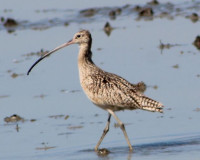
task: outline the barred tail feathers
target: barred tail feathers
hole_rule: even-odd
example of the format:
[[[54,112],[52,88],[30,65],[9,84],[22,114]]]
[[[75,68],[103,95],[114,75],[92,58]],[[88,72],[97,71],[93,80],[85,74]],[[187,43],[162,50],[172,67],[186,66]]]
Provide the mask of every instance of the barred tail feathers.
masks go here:
[[[158,112],[162,113],[163,111],[163,107],[164,107],[161,103],[149,98],[144,96],[142,99],[141,104],[143,110],[145,110],[153,112]]]

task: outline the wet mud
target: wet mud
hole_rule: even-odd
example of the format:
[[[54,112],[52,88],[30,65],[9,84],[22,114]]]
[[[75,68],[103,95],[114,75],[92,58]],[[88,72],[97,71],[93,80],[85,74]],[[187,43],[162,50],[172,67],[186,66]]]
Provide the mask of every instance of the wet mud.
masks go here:
[[[25,29],[42,30],[48,29],[55,26],[62,25],[66,27],[73,23],[92,23],[96,22],[101,21],[117,20],[117,17],[127,16],[131,16],[137,20],[152,20],[158,18],[166,18],[172,20],[177,17],[184,17],[191,20],[195,23],[199,21],[199,17],[198,13],[194,12],[200,10],[200,6],[198,1],[195,1],[190,4],[184,4],[184,3],[177,5],[177,6],[170,2],[164,3],[157,1],[153,0],[153,1],[148,2],[144,5],[135,5],[127,4],[122,6],[114,7],[104,7],[88,8],[78,11],[78,14],[68,18],[68,19],[60,17],[54,19],[50,19],[47,21],[32,22],[26,19],[24,20],[16,20],[12,18],[7,18],[1,17],[0,30],[7,30],[11,33],[18,29],[21,30]],[[44,11],[37,10],[34,14],[43,13],[43,14],[51,12],[61,12],[65,13],[65,10],[60,11],[58,10],[52,10]]]

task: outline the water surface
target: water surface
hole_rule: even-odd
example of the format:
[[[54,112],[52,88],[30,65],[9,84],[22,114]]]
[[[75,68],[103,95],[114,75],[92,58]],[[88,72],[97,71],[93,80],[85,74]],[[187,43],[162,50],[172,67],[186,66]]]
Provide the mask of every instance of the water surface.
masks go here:
[[[0,91],[1,120],[0,125],[0,159],[7,159],[88,159],[196,159],[200,158],[200,137],[199,120],[200,88],[199,67],[200,51],[192,44],[199,32],[199,20],[193,23],[187,16],[199,10],[199,1],[179,1],[173,2],[171,7],[164,1],[158,6],[153,6],[155,12],[153,19],[148,17],[138,19],[138,13],[132,10],[136,5],[145,6],[147,1],[138,2],[126,1],[108,1],[84,3],[60,1],[44,2],[20,0],[16,2],[6,1],[0,9],[1,16],[5,18],[11,17],[18,21],[20,25],[6,29],[1,22],[0,29],[1,58],[0,63],[0,78],[1,82]],[[26,71],[40,56],[30,53],[35,53],[41,50],[49,50],[71,39],[74,33],[84,28],[91,31],[93,38],[93,59],[96,64],[107,71],[120,75],[133,83],[144,81],[148,87],[144,94],[165,104],[164,114],[141,111],[127,111],[116,113],[125,124],[127,132],[132,144],[135,149],[134,153],[129,153],[127,144],[120,129],[114,127],[115,120],[111,118],[111,128],[101,147],[111,151],[110,155],[100,158],[93,150],[105,126],[107,118],[107,113],[95,106],[87,99],[82,90],[79,83],[77,60],[78,49],[77,45],[70,46],[54,54],[35,67],[30,76],[26,76]],[[24,118],[25,122],[9,123],[4,122],[4,118],[16,114]],[[80,11],[89,8],[98,9],[98,13],[91,17],[80,16]],[[116,16],[115,20],[110,19],[107,13],[117,8],[122,8],[122,13]],[[102,30],[107,20],[114,29],[109,36]],[[170,48],[159,49],[160,41],[164,44],[171,44]],[[168,17],[160,18],[162,11],[169,11]]]

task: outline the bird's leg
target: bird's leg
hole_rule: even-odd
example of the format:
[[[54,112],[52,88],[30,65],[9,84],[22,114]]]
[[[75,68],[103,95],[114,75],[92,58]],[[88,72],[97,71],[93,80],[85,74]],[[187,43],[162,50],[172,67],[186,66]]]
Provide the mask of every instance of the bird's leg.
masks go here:
[[[95,151],[98,151],[98,148],[103,140],[105,136],[109,130],[110,121],[111,115],[109,112],[107,123],[105,129],[104,128],[103,133],[96,146],[95,147]]]
[[[118,123],[123,132],[124,135],[129,147],[129,150],[132,151],[133,149],[129,140],[128,136],[126,132],[125,127],[124,125],[112,110],[108,109],[107,110],[115,119]]]

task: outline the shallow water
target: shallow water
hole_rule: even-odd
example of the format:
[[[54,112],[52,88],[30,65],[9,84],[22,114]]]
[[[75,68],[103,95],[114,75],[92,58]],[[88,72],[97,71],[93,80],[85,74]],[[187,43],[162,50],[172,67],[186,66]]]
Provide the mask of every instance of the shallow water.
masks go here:
[[[17,27],[6,28],[0,22],[0,41],[1,47],[0,58],[0,104],[1,108],[0,117],[0,159],[101,159],[200,159],[200,130],[199,126],[200,92],[200,62],[200,51],[192,44],[199,32],[199,20],[193,23],[187,16],[198,11],[200,2],[196,1],[187,2],[179,1],[173,2],[173,7],[168,6],[166,2],[154,7],[154,15],[153,19],[149,17],[138,19],[138,13],[130,10],[137,5],[146,6],[146,0],[139,3],[128,1],[113,2],[115,1],[102,2],[92,1],[89,6],[88,3],[81,4],[77,2],[70,1],[65,5],[65,0],[58,3],[54,1],[48,2],[38,5],[40,1],[29,2],[21,0],[10,6],[11,1],[6,1],[4,6],[0,6],[0,14],[5,18],[12,17],[20,23]],[[114,127],[115,120],[111,118],[111,127],[109,132],[100,147],[108,149],[111,153],[103,157],[96,154],[93,149],[101,135],[107,119],[107,113],[95,106],[86,98],[79,84],[77,61],[78,46],[74,45],[66,48],[54,54],[35,67],[30,76],[26,76],[27,69],[40,57],[36,55],[29,55],[42,50],[49,50],[71,39],[74,33],[83,28],[90,30],[93,37],[93,59],[96,64],[107,71],[115,73],[134,83],[144,81],[148,87],[144,94],[165,104],[164,114],[141,111],[127,111],[116,113],[125,124],[127,132],[134,148],[134,153],[129,153],[127,144],[120,129]],[[98,8],[98,13],[91,17],[80,17],[80,11],[89,8]],[[9,123],[4,122],[4,118],[16,114],[24,118],[25,122]],[[113,20],[108,16],[109,11],[117,8],[123,8],[122,13]],[[107,20],[114,29],[108,37],[104,32],[103,28]],[[171,44],[170,48],[159,49],[160,41],[164,44]],[[161,18],[159,14],[163,11],[170,11],[167,17]],[[126,4],[131,4],[125,8]],[[19,8],[24,5],[23,9]]]

